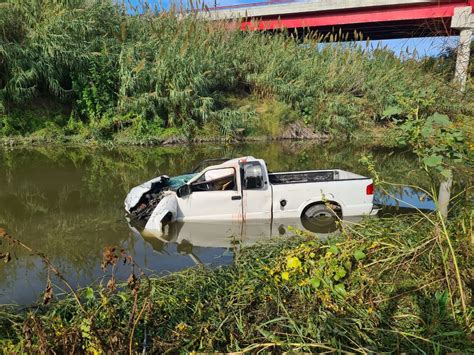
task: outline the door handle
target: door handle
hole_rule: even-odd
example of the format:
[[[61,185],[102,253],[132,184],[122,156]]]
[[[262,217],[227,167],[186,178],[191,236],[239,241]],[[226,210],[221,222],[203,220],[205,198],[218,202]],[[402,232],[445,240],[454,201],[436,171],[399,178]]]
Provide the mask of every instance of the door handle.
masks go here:
[[[240,200],[243,198],[239,195],[237,196],[233,196],[232,195],[231,200]]]

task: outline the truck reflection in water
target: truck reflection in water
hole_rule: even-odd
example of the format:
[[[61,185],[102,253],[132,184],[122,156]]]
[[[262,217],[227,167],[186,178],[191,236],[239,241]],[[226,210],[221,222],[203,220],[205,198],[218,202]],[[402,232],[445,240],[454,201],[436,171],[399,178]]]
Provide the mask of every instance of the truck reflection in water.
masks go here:
[[[143,237],[145,241],[151,245],[156,252],[163,252],[169,243],[176,244],[177,252],[182,255],[187,255],[197,264],[202,264],[197,254],[192,250],[196,247],[203,248],[224,248],[232,252],[241,247],[250,245],[273,238],[289,237],[293,235],[292,229],[311,232],[317,234],[320,238],[324,239],[331,235],[338,233],[342,225],[347,225],[358,223],[363,217],[353,217],[342,220],[338,220],[330,216],[318,216],[317,218],[289,219],[274,220],[273,223],[252,221],[252,222],[207,223],[191,222],[175,222],[165,225],[161,233],[144,229],[138,225],[129,225],[134,233]]]

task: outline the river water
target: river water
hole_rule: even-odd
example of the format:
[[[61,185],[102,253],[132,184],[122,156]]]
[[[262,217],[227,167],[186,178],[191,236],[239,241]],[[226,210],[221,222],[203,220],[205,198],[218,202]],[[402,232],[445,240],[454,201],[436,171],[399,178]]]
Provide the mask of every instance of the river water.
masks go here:
[[[0,227],[36,251],[44,253],[75,288],[100,282],[108,276],[100,268],[104,248],[110,246],[126,250],[147,273],[160,275],[201,264],[211,267],[232,263],[235,247],[275,236],[288,236],[288,225],[301,226],[298,221],[276,221],[272,224],[244,226],[228,225],[172,225],[161,238],[142,234],[130,227],[124,217],[123,201],[130,188],[161,174],[176,175],[188,172],[204,159],[250,155],[265,159],[271,171],[337,168],[367,175],[366,168],[358,162],[361,156],[371,154],[381,175],[386,179],[401,184],[422,184],[423,179],[412,156],[385,148],[354,146],[345,142],[318,144],[307,142],[275,142],[271,143],[250,143],[235,145],[221,145],[213,144],[192,146],[144,148],[133,147],[108,149],[104,148],[77,148],[56,146],[37,148],[17,148],[0,151]],[[45,286],[47,273],[40,258],[2,242],[0,252],[11,252],[11,262],[0,264],[0,304],[11,303],[27,304],[38,300]],[[411,205],[433,208],[432,202],[408,188],[398,190],[399,197]],[[386,205],[397,205],[392,199],[382,196],[379,192],[378,199]],[[119,267],[117,276],[126,278],[130,269]],[[55,292],[61,292],[60,283],[56,281]]]

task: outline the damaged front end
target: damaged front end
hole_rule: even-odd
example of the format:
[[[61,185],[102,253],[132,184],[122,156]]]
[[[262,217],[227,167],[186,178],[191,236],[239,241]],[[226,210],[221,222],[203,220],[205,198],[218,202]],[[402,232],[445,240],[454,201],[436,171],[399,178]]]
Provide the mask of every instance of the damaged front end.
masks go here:
[[[131,189],[124,202],[128,221],[132,224],[142,229],[152,230],[156,233],[162,230],[163,225],[176,220],[177,209],[176,192],[179,188],[187,183],[196,174],[188,174],[170,178],[168,175],[162,175],[144,183]]]

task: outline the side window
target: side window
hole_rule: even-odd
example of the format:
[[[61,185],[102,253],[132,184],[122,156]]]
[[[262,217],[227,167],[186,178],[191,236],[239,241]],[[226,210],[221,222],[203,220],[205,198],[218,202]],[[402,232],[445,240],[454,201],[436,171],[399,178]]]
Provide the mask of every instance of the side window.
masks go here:
[[[203,191],[220,191],[235,190],[237,189],[236,180],[236,174],[234,168],[223,168],[219,169],[207,170],[204,174],[191,184],[191,190],[196,192]]]
[[[256,189],[262,189],[264,186],[264,181],[263,170],[261,164],[257,162],[251,162],[243,165],[242,177],[243,185],[243,189],[249,190]]]

